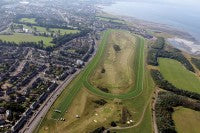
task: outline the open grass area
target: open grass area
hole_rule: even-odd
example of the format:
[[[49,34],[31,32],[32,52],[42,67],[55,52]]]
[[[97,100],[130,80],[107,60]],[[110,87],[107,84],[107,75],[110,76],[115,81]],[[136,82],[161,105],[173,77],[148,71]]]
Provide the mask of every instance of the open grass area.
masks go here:
[[[35,132],[39,132],[43,133],[50,132],[65,132],[74,133],[82,131],[85,132],[89,132],[101,126],[110,127],[111,121],[118,121],[121,119],[120,115],[122,107],[125,107],[131,114],[130,118],[134,120],[133,124],[137,124],[137,127],[132,127],[127,131],[135,131],[135,128],[141,127],[141,132],[143,126],[146,124],[147,130],[151,130],[151,115],[149,107],[150,99],[152,93],[153,87],[153,83],[151,78],[149,72],[144,70],[144,40],[136,36],[136,48],[134,64],[134,70],[139,70],[135,72],[135,85],[127,93],[121,94],[116,94],[106,93],[91,85],[88,80],[91,75],[96,69],[102,58],[105,52],[106,47],[110,35],[113,31],[108,29],[103,35],[102,40],[95,57],[77,77],[66,88],[53,105],[41,123],[38,127]],[[104,105],[96,105],[95,100],[99,100],[103,99],[108,102]],[[60,121],[59,118],[65,118],[67,121]],[[60,110],[61,114],[54,111],[55,109]],[[78,114],[81,118],[74,118]],[[118,104],[119,101],[123,104]],[[148,123],[143,124],[147,121]]]
[[[195,74],[187,70],[180,62],[170,59],[164,58],[160,58],[159,61],[159,67],[161,72],[164,77],[164,78],[177,87],[185,90],[195,92],[200,93],[200,78]]]
[[[21,22],[33,24],[36,24],[36,20],[35,22],[36,19],[34,18],[21,18],[19,21]]]
[[[86,88],[81,88],[79,92],[77,93],[76,97],[68,108],[64,115],[59,117],[67,119],[64,121],[58,121],[53,119],[52,117],[55,113],[54,110],[57,109],[59,103],[57,102],[53,105],[48,113],[45,118],[39,129],[34,132],[45,133],[61,132],[72,133],[76,133],[80,131],[85,132],[91,132],[95,129],[102,126],[109,128],[112,121],[120,121],[121,117],[120,116],[122,107],[126,107],[132,115],[132,119],[134,120],[134,124],[138,124],[134,127],[117,130],[111,130],[111,132],[124,133],[140,133],[142,132],[147,133],[151,133],[152,131],[151,108],[149,107],[150,103],[150,99],[153,89],[153,83],[149,72],[146,70],[144,81],[144,89],[142,94],[135,98],[127,100],[121,100],[121,104],[117,104],[115,100],[110,100],[106,99],[107,104],[103,105],[98,105],[93,102],[102,98],[94,95],[88,92]],[[74,116],[78,114],[80,117],[79,119]],[[64,98],[64,94],[60,97]],[[127,124],[126,127],[131,126]],[[120,127],[120,123],[116,123],[119,125]]]
[[[117,131],[117,129],[113,130],[111,130],[111,133],[153,133],[152,121],[151,114],[151,109],[148,105],[148,107],[140,124],[138,124],[138,125],[131,128],[118,129]]]
[[[177,108],[176,108],[174,113],[173,114],[173,119],[175,122],[176,129],[178,133],[199,133],[200,129],[200,112],[189,109],[187,108],[179,107]]]
[[[85,71],[83,71],[69,84],[59,97],[50,109],[46,116],[45,117],[41,124],[35,132],[44,132],[45,128],[45,126],[50,127],[55,127],[56,121],[53,119],[58,119],[65,116],[66,113],[64,113],[68,110],[74,99],[77,95],[83,86],[82,82]],[[102,44],[100,45],[99,44],[99,49],[95,57],[96,58],[99,56],[101,56],[104,45],[102,45],[104,43],[106,43],[107,38],[110,32],[111,31],[108,31],[104,33],[103,38]],[[63,113],[59,114],[53,111],[56,109],[61,110],[61,111]],[[91,63],[96,59],[93,59],[93,61],[89,64],[93,64]],[[89,67],[88,65],[86,69]],[[48,130],[47,131],[48,133]]]
[[[61,36],[62,35],[67,34],[74,34],[79,32],[79,30],[75,30],[63,29],[54,28],[50,28],[50,33],[52,31],[58,33],[60,31]]]
[[[133,86],[134,82],[134,73],[133,69],[134,59],[134,51],[136,44],[136,38],[131,34],[125,31],[121,31],[119,30],[117,31],[113,31],[109,37],[109,40],[107,44],[104,56],[102,57],[99,65],[90,78],[90,82],[96,87],[100,88],[104,88],[108,89],[108,91],[114,94],[118,94],[127,92]]]
[[[106,124],[106,125],[110,125],[110,124],[113,119],[117,119],[119,118],[118,111],[117,111],[119,107],[113,102],[110,101],[110,102],[102,106],[95,103],[94,101],[100,100],[101,99],[87,92],[85,88],[82,88],[77,95],[78,98],[75,98],[72,103],[67,112],[62,118],[66,118],[66,121],[61,121],[53,120],[52,117],[52,113],[54,112],[49,112],[46,117],[45,119],[46,123],[42,123],[40,130],[37,132],[42,133],[49,133],[58,132],[63,133],[61,132],[69,133],[86,132],[90,132],[94,130],[96,128]],[[76,118],[76,114],[80,116],[80,118]]]
[[[116,130],[111,130],[112,133],[114,132],[121,133],[152,133],[153,131],[152,118],[152,114],[150,104],[151,106],[151,100],[154,89],[154,83],[150,73],[149,71],[150,70],[145,67],[144,78],[143,80],[144,86],[142,93],[138,96],[134,98],[126,100],[123,101],[124,106],[125,105],[132,115],[134,122],[134,126],[130,126],[129,128],[120,129]],[[147,47],[145,47],[145,59],[146,57],[147,52]]]
[[[60,32],[60,35],[69,34],[74,34],[79,32],[79,30],[73,30],[65,29],[53,28],[49,28],[48,32],[47,29],[47,28],[39,26],[35,26],[31,27],[26,25],[22,25],[25,26],[23,27],[32,31],[35,31],[36,28],[36,31],[43,33],[46,32],[47,33],[51,33],[51,32],[59,34]]]
[[[98,56],[93,62],[93,64],[88,65],[89,69],[86,69],[86,71],[84,74],[83,83],[86,88],[95,94],[102,97],[112,99],[116,98],[121,99],[129,99],[137,96],[142,92],[143,88],[144,69],[144,39],[139,37],[136,37],[136,50],[134,51],[138,51],[134,54],[138,56],[135,57],[134,63],[136,64],[134,69],[135,75],[135,82],[134,87],[133,85],[127,93],[119,94],[117,94],[107,93],[95,87],[89,82],[89,78],[94,71],[97,66],[99,65],[99,61],[101,58],[101,56]],[[105,45],[107,41],[108,40],[102,41],[103,49]],[[101,55],[103,55],[104,51],[101,51]]]
[[[20,33],[16,33],[12,35],[0,35],[0,39],[4,41],[15,42],[15,43],[26,42],[38,42],[42,40],[43,40],[44,43],[46,47],[55,45],[52,43],[51,44],[52,39],[51,37],[33,36],[35,35],[27,34]]]
[[[113,22],[114,23],[125,24],[125,21],[121,20],[117,18],[107,17],[101,16],[97,16],[96,18],[102,21]]]

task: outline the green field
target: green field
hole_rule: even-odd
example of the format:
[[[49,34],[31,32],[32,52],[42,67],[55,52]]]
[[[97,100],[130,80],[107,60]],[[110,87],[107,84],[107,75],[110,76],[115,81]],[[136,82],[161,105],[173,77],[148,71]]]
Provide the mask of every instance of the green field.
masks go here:
[[[65,29],[53,28],[49,28],[49,31],[46,31],[48,30],[44,27],[37,26],[33,26],[32,30],[35,28],[38,30],[36,31],[43,32],[49,33],[47,32],[52,33],[50,32],[58,33],[60,30],[60,34],[62,35],[67,34],[72,34],[80,32],[77,30],[71,30]],[[31,27],[27,28],[30,29],[31,29]]]
[[[126,129],[117,130],[117,132],[130,132],[128,133],[137,132],[152,132],[151,116],[150,101],[154,86],[151,76],[148,70],[144,68],[144,58],[146,57],[146,53],[144,56],[144,40],[141,38],[136,36],[136,44],[134,56],[134,69],[135,77],[134,81],[135,83],[133,87],[127,92],[123,94],[116,94],[106,93],[91,85],[89,79],[101,61],[101,59],[105,53],[106,46],[107,46],[110,35],[117,30],[109,30],[104,32],[101,43],[95,56],[93,60],[86,66],[85,70],[80,73],[66,88],[53,105],[41,123],[35,131],[36,132],[46,133],[49,132],[76,132],[80,131],[87,132],[94,130],[94,129],[103,125],[110,128],[110,121],[119,121],[122,107],[123,105],[129,110],[132,115],[131,119],[133,119],[135,126],[131,126]],[[96,107],[93,101],[98,99],[104,99],[108,102],[105,106]],[[66,122],[56,121],[60,118],[64,118],[67,120]],[[115,104],[115,100],[118,100],[122,102],[122,105]],[[82,117],[79,119],[75,118],[75,114],[78,114]],[[61,110],[61,113],[54,112],[55,109]],[[94,123],[95,118],[99,122]],[[96,112],[99,116],[95,116]]]
[[[59,29],[60,31],[61,36],[62,35],[67,34],[74,34],[79,32],[79,30],[75,30],[63,29],[54,28],[50,28],[50,33],[52,31],[58,33]]]
[[[193,73],[189,71],[179,62],[175,60],[164,58],[160,58],[159,61],[159,67],[161,72],[164,77],[164,78],[177,87],[185,90],[195,92],[200,93],[200,78]]]
[[[21,18],[19,21],[21,22],[33,24],[36,24],[36,20],[35,22],[36,19],[34,18]]]
[[[189,109],[187,108],[179,107],[177,108],[176,108],[174,113],[173,114],[173,119],[175,122],[176,129],[178,133],[199,133],[200,129],[200,112]]]
[[[126,106],[130,110],[132,111],[132,115],[134,119],[136,122],[133,127],[126,128],[124,129],[112,130],[112,132],[123,133],[152,133],[153,131],[151,113],[151,109],[150,104],[151,106],[151,100],[154,89],[154,83],[152,79],[151,75],[148,69],[146,68],[144,72],[144,76],[143,83],[144,85],[142,93],[138,96],[134,98],[126,100],[123,101],[123,102]],[[145,47],[145,59],[147,55],[147,47]]]
[[[102,21],[112,22],[121,24],[125,24],[125,21],[121,20],[117,18],[113,18],[107,17],[97,16],[96,18]]]
[[[33,35],[20,33],[16,33],[12,35],[0,35],[0,39],[4,41],[15,42],[15,43],[26,42],[38,42],[42,40],[43,40],[43,41],[45,45],[45,47],[52,46],[55,44],[51,43],[52,39],[51,37],[33,36],[35,35]]]
[[[135,63],[136,65],[135,70],[139,70],[135,72],[135,84],[133,88],[128,92],[127,93],[118,95],[106,93],[94,87],[90,84],[88,80],[90,76],[90,75],[95,69],[99,63],[100,60],[104,53],[105,47],[107,43],[108,39],[109,36],[112,31],[113,30],[108,30],[108,31],[104,33],[102,41],[100,45],[97,53],[93,60],[87,66],[85,70],[81,72],[78,77],[74,80],[72,82],[64,91],[54,104],[47,115],[51,114],[51,118],[54,119],[58,119],[64,116],[66,111],[70,106],[73,101],[73,100],[80,90],[84,87],[94,94],[94,95],[107,99],[114,99],[116,98],[124,100],[128,99],[137,98],[141,100],[137,107],[134,108],[138,108],[137,109],[148,105],[146,100],[148,99],[147,95],[151,95],[151,93],[144,93],[144,97],[135,97],[141,94],[142,94],[143,88],[144,71],[144,40],[141,38],[137,37],[137,43],[136,52],[137,50]],[[54,123],[55,124],[52,120],[49,120],[45,117],[40,127],[47,124],[50,125]],[[59,110],[63,113],[60,114],[53,111],[54,109],[52,108],[55,108]],[[151,87],[150,86],[150,85],[145,86],[145,88]],[[140,109],[145,111],[143,107]],[[142,113],[142,111],[140,115],[141,117]],[[138,118],[139,120],[139,115]]]
[[[34,31],[36,27],[36,31],[43,33],[45,32],[48,33],[52,33],[50,32],[57,33],[58,34],[60,30],[60,34],[62,35],[67,34],[74,34],[79,32],[79,30],[71,30],[67,29],[53,28],[49,28],[49,31],[47,31],[47,28],[39,26],[35,26],[31,27],[26,25],[23,25],[23,27],[30,30],[30,31]]]
[[[137,46],[136,47],[136,51],[135,55],[137,56],[135,59],[135,63],[137,64],[135,67],[135,84],[127,93],[119,94],[113,94],[104,92],[99,89],[94,87],[89,81],[89,78],[90,76],[98,65],[99,65],[99,61],[101,58],[101,56],[97,56],[88,66],[88,69],[86,69],[84,74],[83,77],[83,83],[86,88],[95,94],[102,97],[112,99],[116,98],[121,99],[129,99],[139,95],[142,91],[143,90],[144,66],[144,39],[137,37],[137,43],[136,41]],[[107,41],[107,39],[103,39],[100,50],[100,55],[103,55],[105,46]]]
[[[115,30],[117,31],[112,31],[112,33],[109,37],[109,39],[106,46],[105,52],[101,59],[99,64],[90,78],[90,83],[94,86],[98,88],[105,88],[109,90],[109,93],[118,94],[127,93],[134,84],[134,69],[133,71],[134,65],[134,60],[136,41],[136,37],[128,32],[119,30]],[[117,52],[115,48],[114,47],[118,46],[118,50]],[[103,74],[102,70],[104,70]]]

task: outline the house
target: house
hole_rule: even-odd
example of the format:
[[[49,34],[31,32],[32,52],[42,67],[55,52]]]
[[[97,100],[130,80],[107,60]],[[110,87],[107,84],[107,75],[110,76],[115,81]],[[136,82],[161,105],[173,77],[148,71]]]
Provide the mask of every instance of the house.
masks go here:
[[[0,119],[0,126],[2,126],[6,124],[6,121],[4,119]]]
[[[0,114],[4,114],[6,111],[7,110],[3,107],[0,107]]]
[[[18,104],[19,103],[24,102],[26,101],[26,97],[24,96],[19,96],[17,99]]]
[[[39,103],[37,101],[35,102],[29,107],[33,110],[37,109],[38,106],[39,108]]]
[[[12,88],[10,88],[6,90],[6,94],[9,95],[15,93],[15,90]]]
[[[68,71],[64,72],[59,78],[59,80],[65,80],[68,76],[69,75]]]
[[[54,83],[46,90],[50,93],[55,90],[58,85],[57,83]]]
[[[12,133],[13,131],[14,133],[19,131],[23,126],[26,122],[27,120],[27,116],[23,116],[22,118],[21,116],[21,119],[17,121],[13,127],[11,129]]]
[[[6,110],[6,118],[8,119],[12,116],[11,111],[12,110]]]
[[[24,113],[23,115],[28,116],[32,114],[33,112],[32,113],[32,108],[28,108]]]
[[[91,55],[87,53],[87,54],[83,56],[82,60],[85,62],[87,62],[89,60],[90,56]]]
[[[29,29],[23,28],[23,32],[28,33],[29,31]]]
[[[0,92],[0,97],[4,96],[5,92],[1,91]]]
[[[81,60],[77,60],[76,63],[76,64],[79,68],[83,66],[84,64],[85,63]]]
[[[39,98],[38,102],[41,103],[45,100],[46,100],[47,96],[48,98],[48,93],[46,93],[44,92]]]
[[[74,74],[76,71],[76,69],[72,67],[73,68],[70,68],[69,72],[70,74]]]

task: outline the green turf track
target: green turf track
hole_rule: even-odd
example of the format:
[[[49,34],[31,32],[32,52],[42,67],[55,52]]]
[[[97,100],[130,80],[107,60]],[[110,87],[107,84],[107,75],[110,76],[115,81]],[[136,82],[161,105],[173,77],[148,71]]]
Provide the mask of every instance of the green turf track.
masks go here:
[[[117,98],[120,99],[124,99],[122,100],[133,98],[139,95],[143,90],[143,86],[144,66],[144,39],[140,37],[137,37],[137,41],[135,57],[134,63],[135,69],[134,69],[136,77],[135,79],[136,83],[130,90],[130,91],[124,94],[114,95],[116,94],[106,93],[102,91],[97,88],[93,87],[89,82],[89,78],[91,74],[95,69],[99,63],[100,60],[104,53],[108,39],[109,36],[112,31],[111,30],[107,30],[103,35],[103,38],[101,43],[98,48],[98,50],[95,56],[92,61],[88,64],[84,71],[82,71],[80,75],[72,83],[73,85],[69,88],[69,92],[64,99],[62,99],[57,108],[57,109],[62,111],[62,113],[61,114],[55,113],[53,113],[52,118],[56,119],[64,115],[64,113],[68,108],[72,102],[74,97],[76,96],[80,89],[84,86],[91,92],[101,97],[109,99],[113,99]]]
[[[107,43],[107,37],[104,37],[101,44],[98,55],[97,55],[95,59],[93,59],[93,62],[89,64],[83,75],[83,83],[86,88],[95,94],[105,98],[114,99],[114,98],[123,99],[129,99],[134,97],[138,95],[142,92],[143,88],[143,84],[144,66],[144,39],[137,37],[137,42],[135,58],[135,65],[136,85],[131,88],[130,91],[124,94],[120,94],[118,95],[104,92],[97,88],[93,87],[94,86],[90,83],[89,82],[89,78],[92,72],[94,71],[98,64],[104,52],[105,46]]]

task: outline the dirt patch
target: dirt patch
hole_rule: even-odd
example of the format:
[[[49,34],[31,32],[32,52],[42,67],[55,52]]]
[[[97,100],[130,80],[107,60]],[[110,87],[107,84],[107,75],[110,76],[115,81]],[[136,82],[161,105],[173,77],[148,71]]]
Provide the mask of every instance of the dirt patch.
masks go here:
[[[121,114],[121,122],[120,120],[121,124],[126,124],[127,122],[132,116],[126,107],[122,107]]]
[[[101,99],[99,100],[92,101],[95,103],[99,105],[103,105],[102,106],[106,104],[108,102],[103,99]]]
[[[107,93],[111,93],[110,92],[107,88],[101,87],[97,87],[102,91]]]
[[[115,44],[116,45],[113,45],[114,50],[117,52],[121,51],[121,50],[120,46]]]

